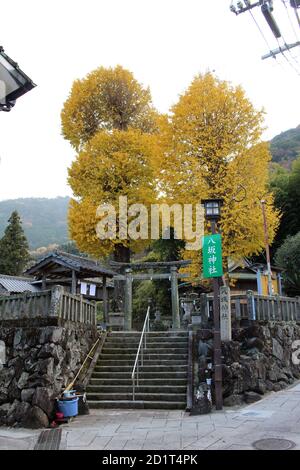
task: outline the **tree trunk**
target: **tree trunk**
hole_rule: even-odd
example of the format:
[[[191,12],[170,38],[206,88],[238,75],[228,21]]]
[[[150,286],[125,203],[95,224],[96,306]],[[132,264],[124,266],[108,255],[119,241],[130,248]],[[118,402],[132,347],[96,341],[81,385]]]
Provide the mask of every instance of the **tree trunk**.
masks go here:
[[[125,305],[125,281],[114,281],[114,297],[116,309],[119,311],[124,311]],[[115,247],[113,257],[114,255],[114,261],[119,262],[126,263],[130,263],[130,249],[122,244],[116,244]],[[126,268],[121,267],[119,270],[119,274],[124,274]]]
[[[114,250],[114,261],[118,262],[129,263],[130,261],[130,249],[127,247],[121,244],[116,244]]]

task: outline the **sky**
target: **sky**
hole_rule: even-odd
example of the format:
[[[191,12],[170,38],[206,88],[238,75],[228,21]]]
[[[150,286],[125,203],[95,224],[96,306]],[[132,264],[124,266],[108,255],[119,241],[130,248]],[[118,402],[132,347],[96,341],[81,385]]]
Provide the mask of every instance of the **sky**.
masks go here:
[[[38,86],[19,99],[10,113],[0,112],[0,200],[24,197],[51,197],[71,195],[71,190],[67,184],[67,169],[76,155],[68,142],[61,135],[60,112],[75,79],[81,78],[99,66],[109,67],[119,64],[133,72],[137,80],[150,87],[154,104],[159,111],[167,112],[189,85],[196,74],[212,70],[218,78],[230,81],[234,85],[242,85],[252,103],[259,109],[263,107],[266,113],[264,138],[268,140],[278,133],[300,125],[299,106],[300,102],[299,93],[300,76],[294,69],[300,69],[300,46],[287,55],[288,61],[282,57],[262,61],[260,56],[277,47],[276,41],[258,9],[252,11],[268,44],[248,12],[237,16],[229,10],[231,0],[28,0],[14,0],[14,2],[4,2],[1,7],[1,32],[0,43],[7,53]],[[282,0],[274,0],[274,14],[288,43],[295,42],[299,28],[294,21],[294,33]]]

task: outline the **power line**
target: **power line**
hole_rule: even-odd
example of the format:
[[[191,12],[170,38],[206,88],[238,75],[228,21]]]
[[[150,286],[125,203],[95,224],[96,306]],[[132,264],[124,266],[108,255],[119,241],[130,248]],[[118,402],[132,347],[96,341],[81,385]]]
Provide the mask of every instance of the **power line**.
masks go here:
[[[296,31],[293,23],[291,19],[291,17],[289,13],[289,9],[287,7],[286,2],[285,0],[281,0],[285,8],[289,21],[295,36],[297,42],[298,41],[299,43],[299,37]],[[300,64],[297,58],[293,56],[289,48],[287,48],[289,54],[295,62],[299,65],[300,65]],[[284,42],[284,45],[287,46],[287,43],[283,35],[282,34],[282,38]]]
[[[255,18],[251,10],[249,10],[249,12],[260,33],[262,36],[269,50],[271,55],[275,58],[274,54],[273,54],[270,46],[267,39],[258,23]]]
[[[300,76],[300,72],[299,71],[288,58],[285,54],[280,45],[278,40],[277,40],[280,51],[280,52],[288,63],[293,69],[297,74],[299,76]]]
[[[294,10],[295,15],[299,26],[300,28],[300,19],[297,8],[297,4],[295,0],[294,2],[294,7],[291,3],[291,5]]]
[[[297,33],[290,15],[289,10],[286,4],[286,1],[285,0],[281,0],[284,6],[290,23],[294,34],[297,42],[299,39],[298,33]]]
[[[273,11],[273,0],[260,0],[255,3],[252,3],[248,0],[244,0],[244,6],[242,1],[237,2],[235,7],[233,0],[232,0],[230,8],[236,15],[249,11],[252,18],[269,51],[269,54],[265,54],[262,59],[272,57],[276,59],[278,54],[281,54],[290,67],[300,76],[300,72],[296,65],[300,65],[300,64],[296,57],[289,50],[300,46],[300,42],[296,31],[287,7],[285,1],[281,0],[284,5],[290,23],[297,40],[294,44],[288,44],[281,32],[272,13]],[[252,9],[260,6],[264,17],[271,29],[278,43],[278,49],[272,50],[272,49],[266,36],[252,12]],[[294,9],[300,25],[300,19],[295,6]],[[283,45],[280,45],[279,38],[283,40]],[[291,58],[287,57],[285,53],[287,51]],[[293,7],[292,2],[290,7]]]

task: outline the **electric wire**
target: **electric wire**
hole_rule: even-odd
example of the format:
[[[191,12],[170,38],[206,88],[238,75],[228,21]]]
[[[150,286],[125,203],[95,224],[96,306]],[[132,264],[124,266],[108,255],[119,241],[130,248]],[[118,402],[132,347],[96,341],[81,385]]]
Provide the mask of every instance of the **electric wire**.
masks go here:
[[[300,28],[300,18],[296,7],[293,7],[296,18],[299,26]]]
[[[291,26],[296,39],[296,42],[299,42],[299,37],[295,29],[293,22],[292,22],[290,14],[286,4],[286,0],[281,0],[285,8],[288,18],[289,22]],[[285,39],[283,35],[282,34],[282,38],[284,42],[284,44],[287,48],[287,50],[292,59],[299,65],[300,65],[300,64],[297,58],[294,56],[293,55],[290,49],[288,49],[287,41]]]
[[[249,12],[260,33],[264,40],[268,48],[270,53],[275,60],[276,58],[276,57],[273,53],[270,46],[268,41],[261,28],[255,18],[250,9]]]
[[[293,22],[290,15],[289,10],[286,4],[286,0],[281,0],[285,8],[286,14],[287,12],[288,19],[290,23],[294,34],[297,42],[298,40],[299,42],[299,37],[298,33],[297,33]]]
[[[293,69],[297,74],[299,76],[300,76],[300,72],[299,71],[294,65],[288,58],[284,52],[284,51],[281,50],[281,47],[279,42],[277,38],[278,45],[280,50],[280,52],[285,59],[288,63]]]

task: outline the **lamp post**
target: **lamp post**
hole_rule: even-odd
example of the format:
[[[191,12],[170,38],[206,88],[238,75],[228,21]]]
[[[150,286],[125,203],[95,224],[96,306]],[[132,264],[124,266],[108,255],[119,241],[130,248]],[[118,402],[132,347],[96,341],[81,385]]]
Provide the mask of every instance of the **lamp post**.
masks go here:
[[[221,346],[220,321],[219,289],[220,285],[218,277],[213,277],[213,310],[214,332],[213,340],[214,346],[214,372],[216,410],[221,410],[223,406],[222,385],[222,369]],[[223,201],[222,199],[205,199],[200,202],[204,205],[205,215],[205,219],[211,223],[211,231],[213,235],[217,233],[217,222],[221,216],[221,208]]]
[[[0,111],[4,111],[9,112],[14,105],[17,99],[24,94],[32,89],[36,86],[30,78],[19,68],[18,64],[13,61],[4,51],[3,47],[0,45]]]

